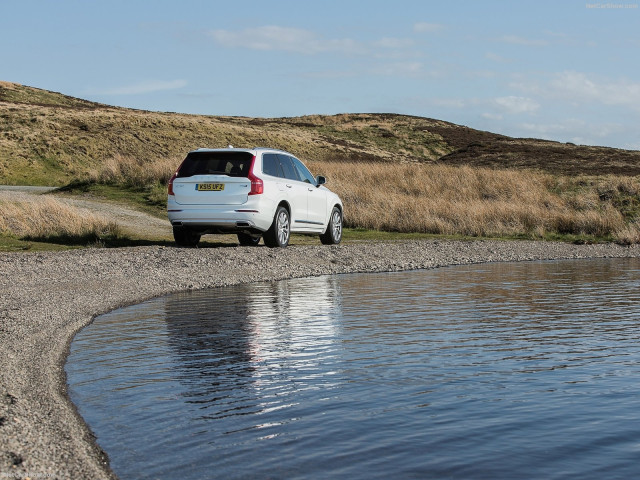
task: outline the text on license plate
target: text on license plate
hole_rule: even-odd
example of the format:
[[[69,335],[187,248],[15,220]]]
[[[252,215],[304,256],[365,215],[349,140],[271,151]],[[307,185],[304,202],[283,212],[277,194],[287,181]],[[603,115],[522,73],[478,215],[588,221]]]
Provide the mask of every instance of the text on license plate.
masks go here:
[[[220,183],[202,183],[200,184],[196,184],[196,190],[199,191],[220,191],[224,190],[224,184]]]

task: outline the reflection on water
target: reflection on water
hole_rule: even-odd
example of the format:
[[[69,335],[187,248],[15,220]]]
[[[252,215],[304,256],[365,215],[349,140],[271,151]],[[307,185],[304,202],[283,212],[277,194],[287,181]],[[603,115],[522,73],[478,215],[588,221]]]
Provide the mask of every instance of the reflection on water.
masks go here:
[[[294,406],[281,403],[287,395],[306,389],[329,388],[332,384],[331,376],[336,373],[328,370],[339,333],[336,326],[340,316],[340,297],[335,277],[322,277],[317,279],[239,286],[234,288],[175,295],[163,299],[169,351],[176,366],[176,378],[183,383],[183,395],[186,403],[200,405],[199,419],[216,419],[245,414],[257,414]],[[279,385],[279,380],[288,377],[293,381]],[[237,429],[235,419],[229,428]],[[262,428],[260,423],[247,428]]]
[[[71,397],[111,458],[113,470],[122,478],[463,478],[632,478],[640,472],[640,260],[597,260],[487,265],[401,273],[336,276],[249,285],[168,296],[101,316],[74,339],[67,368]]]

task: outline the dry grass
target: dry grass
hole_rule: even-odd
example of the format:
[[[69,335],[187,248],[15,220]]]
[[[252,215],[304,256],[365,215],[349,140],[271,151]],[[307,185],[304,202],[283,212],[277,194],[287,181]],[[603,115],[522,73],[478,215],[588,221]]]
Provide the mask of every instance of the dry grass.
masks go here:
[[[150,159],[146,157],[134,157],[117,154],[103,162],[97,172],[89,174],[88,180],[97,183],[123,185],[126,186],[137,187],[151,185],[159,183],[165,185],[176,170],[181,160],[174,158],[164,158]]]
[[[312,171],[324,174],[329,178],[329,187],[341,196],[345,205],[347,226],[402,232],[418,232],[438,234],[457,234],[475,236],[503,236],[522,235],[541,237],[551,234],[566,234],[611,237],[625,243],[636,243],[640,241],[640,223],[627,221],[613,199],[602,195],[603,184],[587,185],[583,190],[576,190],[568,179],[547,174],[516,170],[498,170],[482,168],[411,164],[370,164],[343,162],[322,163],[310,162]],[[615,191],[638,192],[640,188],[638,179],[611,177],[608,181],[613,183]]]
[[[65,204],[53,198],[45,197],[26,198],[11,200],[0,199],[0,233],[13,235],[19,238],[37,240],[51,240],[60,239],[84,243],[89,242],[100,242],[104,237],[117,238],[121,234],[119,226],[115,223],[84,209],[76,208]]]

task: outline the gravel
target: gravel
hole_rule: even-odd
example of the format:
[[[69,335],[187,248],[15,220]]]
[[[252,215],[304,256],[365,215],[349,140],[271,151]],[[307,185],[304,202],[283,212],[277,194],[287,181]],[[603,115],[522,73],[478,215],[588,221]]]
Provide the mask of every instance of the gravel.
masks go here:
[[[172,292],[258,281],[269,281],[298,277],[357,272],[394,271],[484,262],[576,258],[615,257],[640,257],[640,246],[627,247],[616,245],[574,245],[547,242],[457,241],[421,241],[389,244],[370,243],[335,246],[291,246],[284,250],[252,247],[189,249],[156,246],[115,249],[87,249],[61,252],[0,254],[0,478],[21,478],[100,479],[115,478],[108,465],[108,459],[96,444],[94,437],[67,396],[64,364],[73,335],[98,315],[116,308]]]

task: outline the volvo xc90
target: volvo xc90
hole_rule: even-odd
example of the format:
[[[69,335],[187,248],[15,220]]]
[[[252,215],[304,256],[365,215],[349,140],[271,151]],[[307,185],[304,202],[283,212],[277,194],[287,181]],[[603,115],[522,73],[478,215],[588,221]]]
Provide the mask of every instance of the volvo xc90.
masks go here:
[[[314,177],[303,163],[289,152],[265,148],[244,149],[231,147],[222,149],[197,149],[189,153],[169,182],[168,189],[168,216],[172,226],[176,243],[181,246],[196,246],[202,235],[211,233],[236,234],[241,246],[255,246],[262,238],[268,247],[284,247],[288,245],[291,233],[319,235],[322,244],[338,244],[342,239],[343,205],[339,197],[324,186],[326,179],[322,176]]]

